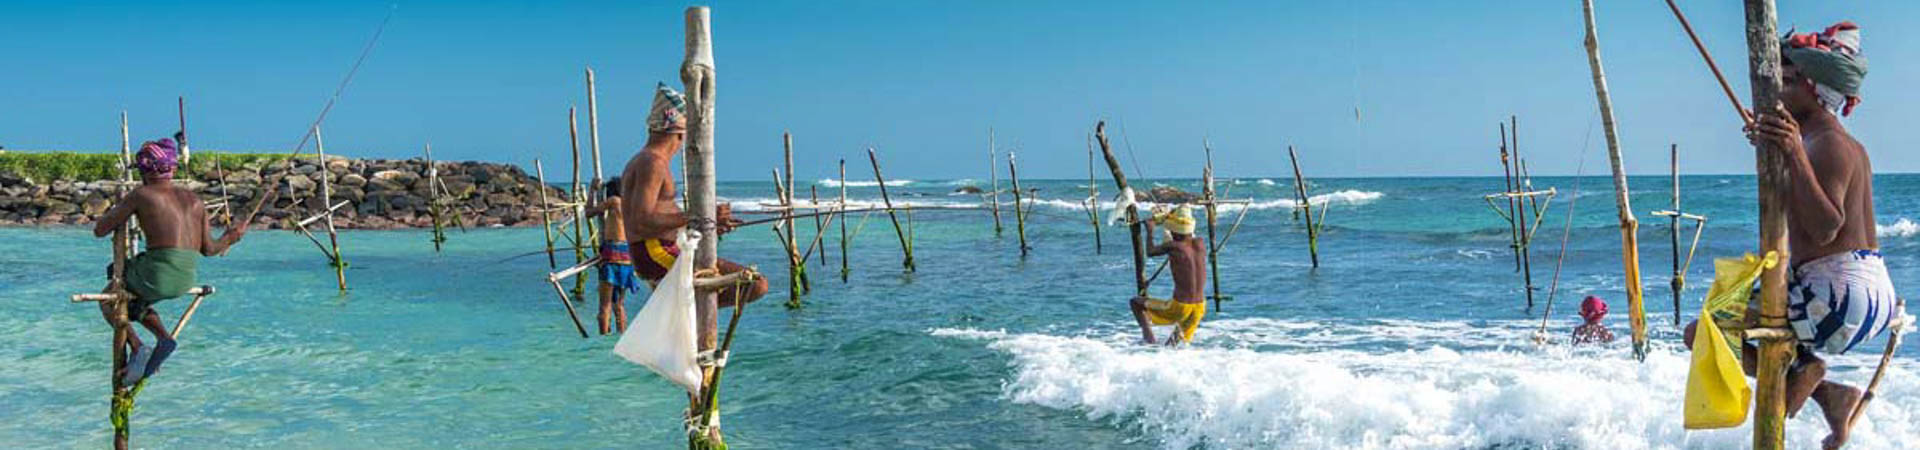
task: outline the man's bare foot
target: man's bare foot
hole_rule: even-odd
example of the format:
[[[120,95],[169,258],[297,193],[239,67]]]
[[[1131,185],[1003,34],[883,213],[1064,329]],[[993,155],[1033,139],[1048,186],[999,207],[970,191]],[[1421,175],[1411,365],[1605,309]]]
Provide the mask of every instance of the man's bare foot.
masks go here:
[[[1829,382],[1823,384],[1813,395],[1816,402],[1820,404],[1831,432],[1822,442],[1823,448],[1829,450],[1841,448],[1849,438],[1850,426],[1849,421],[1852,411],[1858,404],[1861,399],[1861,390],[1847,385]]]

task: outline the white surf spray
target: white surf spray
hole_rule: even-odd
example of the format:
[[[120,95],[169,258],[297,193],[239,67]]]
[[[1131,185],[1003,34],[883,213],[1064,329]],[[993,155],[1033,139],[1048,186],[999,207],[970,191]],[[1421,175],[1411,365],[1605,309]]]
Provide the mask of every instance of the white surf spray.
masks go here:
[[[850,180],[843,183],[848,187],[877,187],[880,183],[873,181]],[[816,184],[825,187],[838,187],[843,184],[841,180],[833,179],[819,179]],[[899,179],[897,180],[887,180],[886,185],[890,187],[899,186],[905,186],[914,183],[914,180]]]
[[[1880,237],[1896,237],[1905,238],[1920,235],[1920,224],[1906,218],[1902,218],[1891,224],[1877,226],[1877,235]]]
[[[1172,350],[1136,345],[1128,333],[1100,331],[1072,337],[958,329],[932,329],[931,335],[986,341],[988,347],[1011,356],[1002,395],[1012,402],[1078,412],[1088,419],[1128,428],[1165,448],[1390,448],[1394,449],[1571,448],[1744,448],[1750,443],[1750,427],[1690,432],[1681,428],[1681,409],[1689,354],[1659,341],[1644,363],[1633,362],[1624,339],[1605,349],[1570,349],[1562,344],[1535,350],[1528,339],[1532,330],[1527,321],[1487,324],[1456,322],[1386,321],[1333,324],[1246,319],[1214,321],[1203,325],[1194,347]],[[1920,382],[1913,359],[1903,358],[1891,369],[1880,396],[1852,435],[1851,448],[1901,448],[1920,439],[1920,425],[1911,411],[1920,407]],[[1816,448],[1828,430],[1814,405],[1788,424],[1789,448]],[[1863,384],[1877,355],[1845,356],[1836,361],[1836,377],[1851,384]],[[1553,329],[1563,331],[1573,326],[1564,322]]]

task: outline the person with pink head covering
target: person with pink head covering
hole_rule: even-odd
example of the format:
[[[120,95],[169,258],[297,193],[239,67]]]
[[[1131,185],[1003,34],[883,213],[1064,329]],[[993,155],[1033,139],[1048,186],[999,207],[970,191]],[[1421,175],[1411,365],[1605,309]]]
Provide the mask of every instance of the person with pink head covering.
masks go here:
[[[125,291],[134,297],[127,304],[126,317],[114,317],[105,301],[101,306],[103,317],[112,327],[127,321],[138,322],[150,331],[157,340],[157,345],[145,346],[135,333],[127,333],[125,341],[114,344],[129,347],[129,361],[122,379],[131,385],[154,373],[174,350],[175,341],[152,306],[158,302],[182,296],[195,285],[198,258],[220,255],[244,236],[252,218],[243,219],[229,226],[218,239],[212,238],[206,208],[195,192],[171,183],[180,159],[174,139],[163,139],[143,143],[132,164],[141,172],[142,184],[114,203],[99,219],[93,231],[96,237],[105,237],[136,217],[146,242],[145,250],[126,261],[124,278],[120,286],[109,286],[108,291]]]
[[[1572,338],[1573,344],[1604,344],[1613,342],[1616,336],[1601,322],[1608,311],[1607,303],[1598,297],[1589,295],[1581,302],[1579,314],[1585,322],[1573,329]]]

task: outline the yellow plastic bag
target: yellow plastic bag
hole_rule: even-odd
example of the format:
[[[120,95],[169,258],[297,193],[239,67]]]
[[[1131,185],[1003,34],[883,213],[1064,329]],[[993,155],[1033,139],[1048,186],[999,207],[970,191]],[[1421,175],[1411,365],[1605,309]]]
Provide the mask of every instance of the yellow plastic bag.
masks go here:
[[[1684,425],[1685,429],[1707,429],[1737,427],[1746,421],[1751,392],[1741,367],[1721,332],[1715,325],[1712,315],[1704,307],[1696,329],[1696,338],[1693,344],[1692,361],[1685,394]]]
[[[1751,390],[1737,358],[1737,350],[1731,346],[1715,322],[1715,313],[1725,311],[1743,315],[1753,282],[1767,268],[1778,263],[1778,254],[1770,252],[1764,260],[1749,253],[1738,259],[1731,258],[1715,259],[1716,278],[1702,307],[1693,344],[1692,358],[1684,402],[1684,428],[1689,429],[1735,428],[1745,422],[1751,399]]]

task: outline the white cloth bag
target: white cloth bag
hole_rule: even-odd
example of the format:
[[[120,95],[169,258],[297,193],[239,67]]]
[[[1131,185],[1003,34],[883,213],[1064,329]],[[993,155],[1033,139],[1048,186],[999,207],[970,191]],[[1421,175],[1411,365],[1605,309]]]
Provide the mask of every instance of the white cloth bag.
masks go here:
[[[678,246],[681,250],[681,255],[654,289],[643,307],[630,321],[627,328],[614,348],[614,353],[630,361],[643,366],[692,393],[697,393],[702,383],[702,374],[697,361],[697,335],[693,260],[701,240],[697,232],[689,234],[684,228],[678,231]]]

